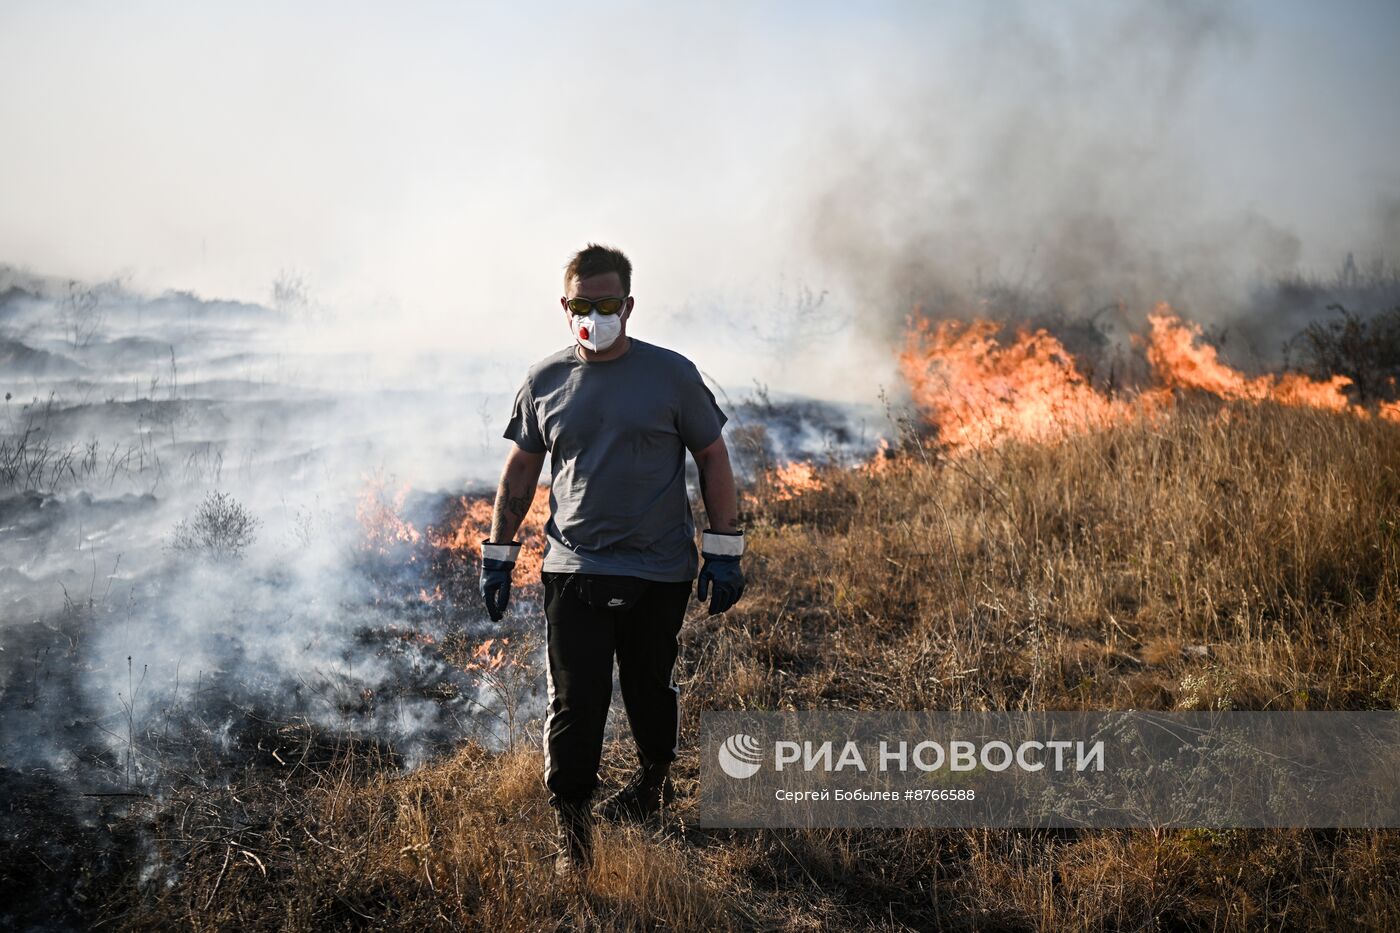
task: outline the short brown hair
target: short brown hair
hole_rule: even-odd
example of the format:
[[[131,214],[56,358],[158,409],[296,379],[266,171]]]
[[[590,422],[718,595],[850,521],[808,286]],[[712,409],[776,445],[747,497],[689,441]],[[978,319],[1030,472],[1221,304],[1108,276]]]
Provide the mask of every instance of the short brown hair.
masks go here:
[[[631,274],[632,268],[630,261],[620,250],[590,242],[586,247],[575,254],[566,265],[564,272],[564,284],[566,292],[572,279],[583,279],[616,271],[619,277],[624,297],[630,295]]]

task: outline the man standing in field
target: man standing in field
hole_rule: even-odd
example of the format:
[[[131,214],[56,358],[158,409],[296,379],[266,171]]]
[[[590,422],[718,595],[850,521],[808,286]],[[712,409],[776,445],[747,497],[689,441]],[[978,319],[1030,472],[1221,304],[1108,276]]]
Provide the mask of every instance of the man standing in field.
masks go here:
[[[532,502],[546,451],[551,455],[550,513],[542,571],[546,622],[548,711],[544,727],[544,779],[555,815],[559,849],[555,870],[568,875],[591,862],[593,814],[589,801],[596,788],[605,724],[612,696],[614,655],[625,708],[638,752],[639,767],[627,785],[600,806],[607,819],[646,819],[674,796],[668,772],[679,745],[678,689],[673,677],[680,631],[698,564],[685,473],[685,449],[695,458],[709,527],[704,533],[698,600],[709,598],[709,614],[727,611],[741,596],[745,583],[739,564],[745,541],[738,527],[736,487],[721,430],[726,418],[692,362],[676,352],[628,336],[625,328],[633,308],[630,261],[618,250],[589,243],[566,264],[561,305],[573,338],[569,346],[532,365],[518,393],[504,436],[514,442],[501,475],[489,540],[483,542],[482,596],[494,621],[505,612],[519,543],[513,539]]]

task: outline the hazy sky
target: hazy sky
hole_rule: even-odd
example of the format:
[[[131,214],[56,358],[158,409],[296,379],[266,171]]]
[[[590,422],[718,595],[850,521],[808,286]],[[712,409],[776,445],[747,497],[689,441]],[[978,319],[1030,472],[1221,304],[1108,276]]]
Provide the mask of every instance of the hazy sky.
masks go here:
[[[557,311],[559,267],[588,238],[622,245],[636,263],[637,323],[649,311],[700,326],[716,301],[758,309],[801,286],[827,290],[857,317],[923,281],[907,278],[909,255],[938,254],[943,277],[969,266],[1046,260],[1045,274],[1094,275],[1107,258],[1196,254],[1248,274],[1253,266],[1329,269],[1349,250],[1395,253],[1400,222],[1400,4],[1385,2],[1120,3],[462,4],[61,4],[4,0],[0,15],[0,260],[44,273],[100,278],[124,272],[140,287],[264,301],[279,270],[296,270],[318,301],[358,323],[341,337],[467,347],[506,347],[530,359],[568,340]],[[1059,249],[1082,231],[1094,230],[1085,249]]]

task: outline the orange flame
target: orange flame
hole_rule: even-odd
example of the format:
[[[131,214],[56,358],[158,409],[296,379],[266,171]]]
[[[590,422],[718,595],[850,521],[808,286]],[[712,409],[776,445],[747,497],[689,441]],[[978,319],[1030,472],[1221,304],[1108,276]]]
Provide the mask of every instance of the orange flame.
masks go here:
[[[363,547],[381,554],[386,554],[397,545],[416,545],[421,539],[421,534],[412,524],[402,519],[400,512],[411,486],[406,484],[391,498],[386,498],[384,480],[377,478],[367,480],[357,500],[356,507],[356,517],[364,532]]]
[[[363,547],[384,556],[400,546],[414,546],[424,543],[436,549],[447,549],[474,560],[480,560],[480,541],[490,535],[494,502],[484,497],[459,496],[456,505],[461,513],[444,528],[429,524],[423,532],[399,515],[411,488],[407,483],[392,495],[387,494],[383,479],[368,479],[357,500],[356,516],[364,531]],[[516,566],[525,574],[518,578],[522,583],[535,581],[542,566],[544,545],[543,528],[548,518],[549,495],[547,486],[540,485],[517,535],[523,544]],[[422,602],[435,603],[445,599],[439,583],[431,593],[421,587],[417,595]],[[410,563],[417,561],[419,556],[414,547],[407,558]]]
[[[431,525],[428,530],[428,543],[434,547],[466,552],[476,558],[480,557],[480,540],[489,537],[493,513],[493,503],[485,498],[460,496],[456,505],[463,510],[462,516],[454,521],[446,531]]]
[[[869,459],[858,467],[860,471],[869,475],[880,475],[890,472],[894,467],[896,460],[891,447],[885,437],[879,437],[875,451]]]
[[[773,473],[772,480],[775,490],[775,499],[779,501],[791,500],[805,492],[821,489],[823,485],[811,464],[804,462],[792,462],[779,466]]]
[[[515,674],[527,671],[529,666],[519,650],[510,648],[510,638],[490,638],[471,649],[467,659],[462,665],[462,670],[472,673],[472,679],[479,685],[494,685],[498,686]]]
[[[1344,376],[1335,376],[1321,382],[1296,373],[1248,377],[1220,361],[1216,349],[1208,344],[1195,344],[1202,332],[1198,325],[1182,320],[1163,302],[1148,317],[1152,333],[1145,353],[1158,380],[1167,388],[1202,390],[1224,399],[1271,400],[1284,404],[1344,411],[1351,406],[1343,390],[1352,382]]]
[[[1201,327],[1181,319],[1163,302],[1147,317],[1152,330],[1146,339],[1133,338],[1144,349],[1157,385],[1139,390],[1133,397],[1114,397],[1095,389],[1060,342],[1045,330],[1020,331],[1006,344],[998,340],[1002,325],[989,321],[931,323],[926,318],[910,319],[899,361],[915,403],[939,430],[939,438],[954,454],[1008,440],[1047,442],[1139,417],[1154,417],[1173,406],[1176,390],[1202,391],[1226,400],[1261,400],[1368,416],[1365,410],[1352,405],[1345,391],[1351,381],[1342,375],[1319,381],[1294,372],[1249,377],[1221,361],[1214,347],[1199,342]],[[1400,421],[1400,402],[1381,406],[1379,416]]]
[[[480,559],[480,542],[490,536],[494,505],[492,501],[484,497],[460,496],[457,502],[462,514],[445,529],[429,526],[427,540],[433,547],[468,553],[475,559]],[[549,487],[540,484],[516,536],[523,544],[516,562],[517,579],[523,583],[536,580],[542,567],[544,552],[544,529],[549,513]]]
[[[991,321],[943,321],[935,327],[925,318],[911,321],[899,361],[916,403],[939,428],[940,439],[956,452],[1003,440],[1053,442],[1068,435],[1112,424],[1151,410],[1161,401],[1154,395],[1133,400],[1109,397],[1093,388],[1060,342],[1045,330],[1021,331],[1005,346],[996,339],[1001,326]]]

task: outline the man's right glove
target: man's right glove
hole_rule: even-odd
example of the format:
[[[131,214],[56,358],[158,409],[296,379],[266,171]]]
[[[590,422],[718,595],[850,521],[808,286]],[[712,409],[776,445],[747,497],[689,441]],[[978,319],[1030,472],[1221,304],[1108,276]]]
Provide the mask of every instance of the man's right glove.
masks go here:
[[[701,551],[705,561],[698,578],[697,601],[704,602],[710,593],[710,585],[713,584],[713,593],[710,597],[709,615],[723,613],[734,605],[742,595],[746,583],[740,567],[740,558],[744,549],[744,540],[742,532],[724,533],[707,530],[703,534]]]
[[[508,544],[492,543],[484,539],[481,543],[482,563],[480,582],[480,592],[492,621],[500,621],[503,617],[509,601],[511,585],[511,576],[520,548],[520,542],[512,542]]]

